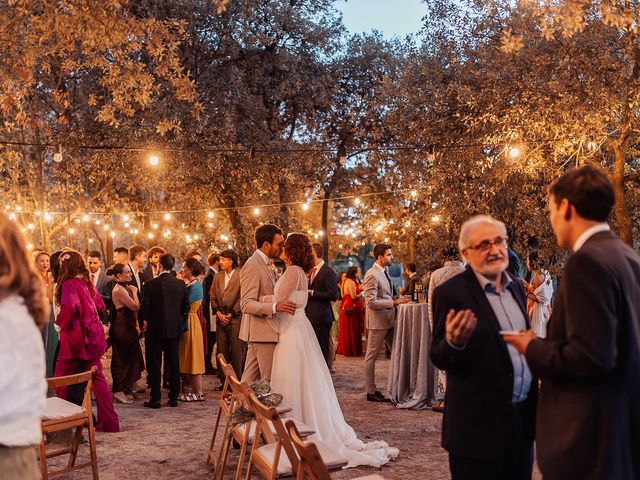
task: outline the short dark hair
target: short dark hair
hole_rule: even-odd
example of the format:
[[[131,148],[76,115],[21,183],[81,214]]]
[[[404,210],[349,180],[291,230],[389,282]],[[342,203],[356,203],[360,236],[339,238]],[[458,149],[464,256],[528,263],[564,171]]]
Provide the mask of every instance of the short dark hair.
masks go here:
[[[231,249],[227,249],[222,251],[219,255],[220,256],[216,255],[217,259],[219,259],[219,257],[223,257],[232,260],[232,268],[235,269],[238,265],[239,257],[237,253],[233,250]]]
[[[128,256],[129,249],[128,249],[125,247],[118,247],[114,249],[114,253],[126,253]]]
[[[615,194],[613,185],[607,174],[603,169],[590,166],[585,166],[580,168],[571,169],[555,181],[550,187],[549,191],[558,205],[565,197],[571,205],[573,205],[579,215],[588,220],[603,222],[607,220],[615,202]]]
[[[97,250],[93,250],[88,252],[87,257],[91,257],[101,259],[101,254]]]
[[[387,250],[392,249],[391,245],[384,243],[379,243],[381,244],[376,244],[373,250],[373,255],[376,260],[377,260],[379,256],[384,256]]]
[[[202,264],[194,257],[190,257],[185,260],[183,266],[189,269],[194,277],[197,277],[202,274],[204,269]]]
[[[209,266],[213,266],[215,263],[219,261],[220,254],[213,252],[207,257],[207,261]]]
[[[282,230],[275,225],[271,224],[265,224],[258,227],[255,232],[255,236],[256,244],[258,249],[262,247],[265,242],[269,243],[273,243],[275,236],[279,234],[282,235]]]
[[[415,263],[410,263],[412,262],[406,264],[407,271],[408,270],[413,273],[415,273],[417,269],[417,267]]]
[[[123,273],[125,268],[130,268],[126,265],[121,263],[116,263],[108,269],[105,273],[109,276],[114,276],[119,275]]]
[[[130,261],[133,260],[139,255],[143,252],[146,252],[146,248],[142,246],[138,245],[135,245],[130,247],[128,251],[129,259]]]
[[[169,253],[166,253],[161,256],[159,260],[159,264],[163,267],[163,269],[167,271],[171,271],[173,268],[175,264],[175,260],[174,256]]]
[[[315,254],[318,259],[322,259],[324,256],[324,248],[322,244],[316,242],[312,244],[312,247]]]

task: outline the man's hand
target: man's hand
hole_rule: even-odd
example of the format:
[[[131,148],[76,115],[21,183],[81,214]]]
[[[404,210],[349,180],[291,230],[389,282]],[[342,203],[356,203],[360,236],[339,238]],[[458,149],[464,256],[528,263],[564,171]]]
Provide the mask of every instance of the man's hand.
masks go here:
[[[282,312],[294,315],[297,307],[296,303],[288,300],[284,300],[279,302],[276,304],[276,312]]]
[[[404,295],[394,300],[393,303],[395,305],[403,304],[407,303],[411,301],[411,297],[407,295]]]
[[[531,342],[537,338],[537,335],[531,330],[523,330],[517,334],[504,334],[502,335],[505,342],[510,344],[514,346],[521,354],[525,354],[528,346]]]
[[[477,325],[477,319],[474,313],[470,310],[461,310],[456,313],[452,308],[447,314],[445,326],[446,330],[446,338],[450,344],[461,348],[467,344]]]

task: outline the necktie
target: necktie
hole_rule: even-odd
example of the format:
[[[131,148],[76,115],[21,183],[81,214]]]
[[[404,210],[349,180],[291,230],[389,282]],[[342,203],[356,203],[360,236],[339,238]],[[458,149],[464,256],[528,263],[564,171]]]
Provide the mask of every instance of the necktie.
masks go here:
[[[95,284],[94,278],[95,280],[95,276],[92,272],[90,275],[90,278],[91,282]]]
[[[384,272],[387,279],[389,283],[390,288],[392,296],[393,296],[393,283],[386,269],[384,269]]]
[[[278,277],[277,268],[273,260],[270,260],[269,262],[269,266],[273,276],[273,279],[274,283],[277,281]]]
[[[315,267],[312,272],[310,280],[309,285],[313,284],[313,282],[318,272],[318,271],[317,267]]]

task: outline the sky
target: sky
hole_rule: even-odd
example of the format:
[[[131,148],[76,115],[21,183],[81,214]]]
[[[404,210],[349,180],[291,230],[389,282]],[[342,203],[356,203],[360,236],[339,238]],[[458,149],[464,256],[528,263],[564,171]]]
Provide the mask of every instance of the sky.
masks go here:
[[[342,0],[337,0],[334,5],[343,15],[343,21],[348,30],[353,33],[369,32],[374,29],[381,31],[385,38],[390,38],[394,36],[404,37],[406,34],[418,32],[422,25],[421,19],[426,13],[426,5],[419,0],[350,0],[346,2]]]

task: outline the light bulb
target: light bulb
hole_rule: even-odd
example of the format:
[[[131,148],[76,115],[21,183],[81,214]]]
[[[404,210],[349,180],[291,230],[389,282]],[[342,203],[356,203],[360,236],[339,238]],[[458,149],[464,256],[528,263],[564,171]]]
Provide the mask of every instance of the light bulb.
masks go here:
[[[357,207],[358,206],[361,204],[361,199],[358,197],[356,197],[354,201],[354,203]]]
[[[149,163],[153,166],[157,166],[159,163],[159,157],[156,155],[151,155],[149,158]]]
[[[260,209],[258,208],[254,208],[253,210],[253,214],[257,216],[258,215],[260,214]]]
[[[209,211],[207,215],[209,219],[210,217],[210,219],[213,218],[214,218],[214,213],[213,211]]]
[[[309,209],[309,203],[304,203],[302,206],[302,208],[304,211],[308,211]]]
[[[167,221],[171,220],[171,214],[169,213],[165,213],[164,217],[165,221]]]
[[[130,218],[128,214],[124,214],[126,215],[123,215],[123,221],[125,222],[129,222]]]
[[[516,146],[509,148],[509,153],[510,157],[515,159],[516,158],[520,157],[521,153],[522,153],[520,148]]]

